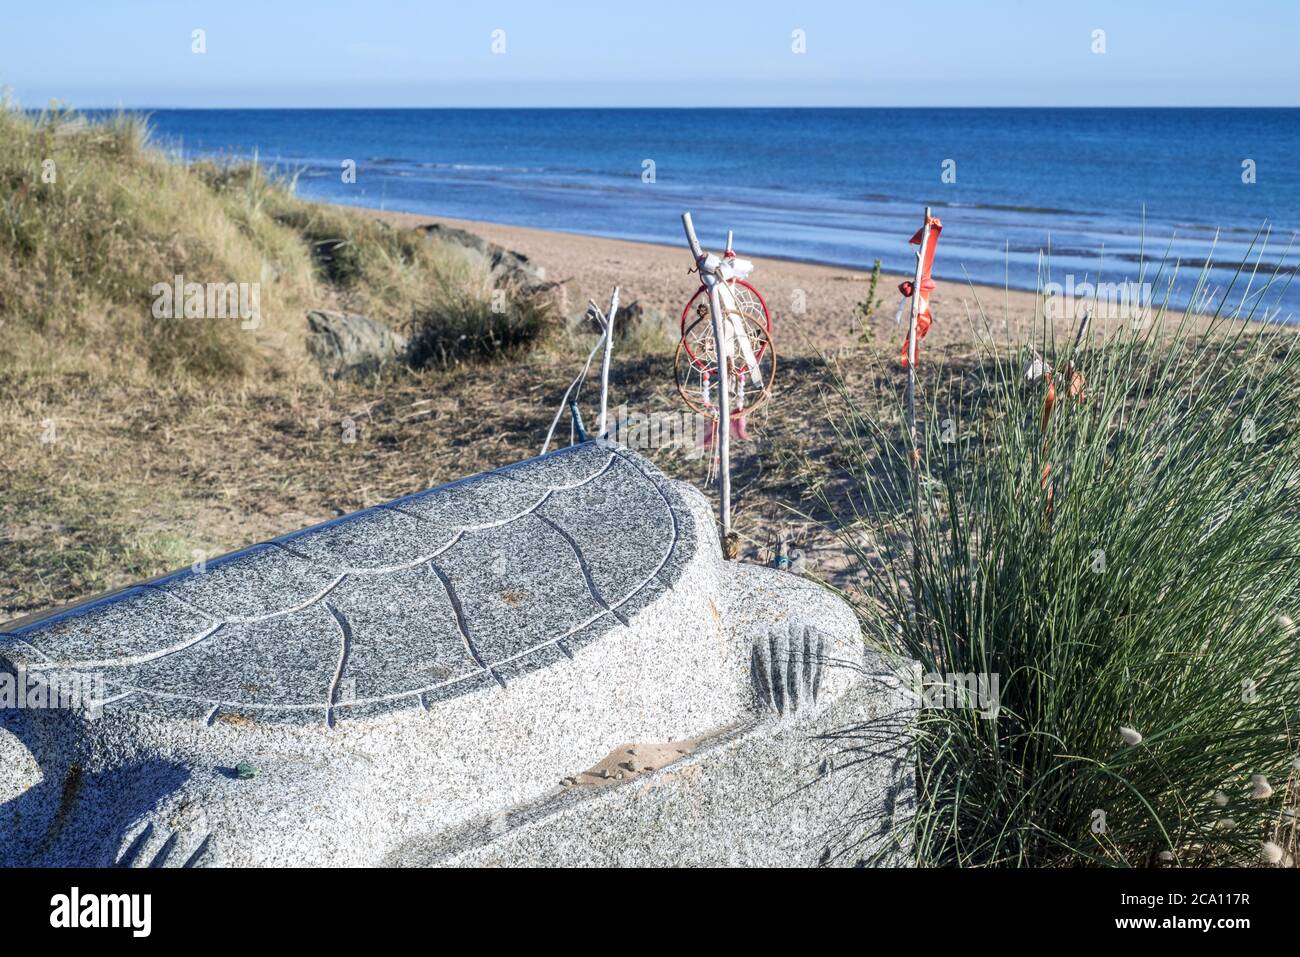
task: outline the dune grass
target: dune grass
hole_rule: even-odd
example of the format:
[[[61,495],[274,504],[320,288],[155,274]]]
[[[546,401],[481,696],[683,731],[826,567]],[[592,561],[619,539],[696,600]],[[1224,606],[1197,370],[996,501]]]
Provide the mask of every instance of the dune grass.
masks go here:
[[[922,865],[1002,866],[1255,864],[1273,852],[1296,856],[1294,812],[1300,787],[1300,639],[1291,620],[1300,612],[1300,357],[1295,330],[1218,317],[1206,331],[1161,309],[1141,321],[1094,330],[1079,349],[1043,338],[984,353],[979,374],[921,410],[921,464],[916,485],[899,431],[865,411],[859,397],[841,389],[840,448],[849,461],[850,504],[833,503],[842,537],[864,568],[866,586],[853,596],[873,643],[919,661],[925,675],[918,729],[918,810],[901,824]],[[1025,363],[1037,351],[1056,369],[1057,399],[1043,431],[1046,380],[1026,382]],[[1086,377],[1083,396],[1069,396],[1069,363]]]
[[[0,317],[5,333],[0,342],[0,368],[31,368],[108,375],[235,377],[253,373],[260,363],[292,361],[301,307],[314,296],[312,264],[302,244],[289,230],[259,216],[238,214],[238,204],[222,200],[188,169],[149,145],[145,122],[130,115],[91,125],[74,113],[47,112],[39,117],[4,108],[0,114]],[[180,274],[195,282],[261,283],[262,328],[250,334],[236,321],[157,320],[152,314],[153,286]]]
[[[228,380],[274,374],[312,375],[303,346],[304,314],[310,308],[337,308],[358,312],[427,343],[416,358],[444,363],[491,358],[533,348],[555,324],[545,308],[520,300],[513,290],[495,290],[485,265],[474,265],[414,231],[396,229],[354,210],[303,201],[295,195],[293,177],[277,177],[256,163],[184,163],[152,143],[146,117],[125,114],[95,124],[72,112],[25,113],[7,105],[0,110],[0,330],[0,369],[82,373],[119,378]],[[186,282],[258,284],[261,320],[253,329],[235,319],[157,319],[152,312],[156,283],[171,283],[177,274]]]
[[[220,165],[202,161],[190,167],[217,196],[232,200],[239,217],[261,216],[291,231],[305,243],[320,279],[330,286],[347,309],[384,323],[411,339],[410,363],[417,368],[516,356],[550,343],[561,321],[549,302],[534,302],[514,288],[501,288],[483,264],[415,231],[395,229],[388,224],[342,207],[304,202],[292,194],[293,180],[271,178],[259,164]]]
[[[487,271],[415,231],[396,229],[362,212],[303,201],[292,182],[252,163],[184,163],[151,141],[146,118],[124,115],[93,123],[70,111],[27,112],[0,103],[0,610],[0,618],[71,600],[190,564],[196,550],[210,555],[331,516],[338,507],[356,508],[464,473],[441,464],[443,452],[471,469],[490,453],[421,445],[420,418],[398,429],[391,448],[341,443],[343,421],[353,422],[363,436],[376,411],[453,391],[488,391],[489,370],[476,368],[510,350],[533,350],[539,340],[527,335],[541,313],[519,306],[508,289],[503,311]],[[397,369],[365,384],[324,381],[304,348],[307,309],[352,311],[439,343],[428,371]],[[153,287],[180,274],[187,283],[259,283],[261,322],[249,329],[237,318],[156,319]],[[344,465],[367,453],[388,467],[351,472]]]
[[[450,256],[431,277],[430,284],[418,301],[413,315],[404,327],[410,339],[409,361],[417,367],[444,367],[466,360],[522,356],[533,350],[561,345],[565,322],[551,300],[511,295],[511,290],[497,290],[492,279],[462,257]]]

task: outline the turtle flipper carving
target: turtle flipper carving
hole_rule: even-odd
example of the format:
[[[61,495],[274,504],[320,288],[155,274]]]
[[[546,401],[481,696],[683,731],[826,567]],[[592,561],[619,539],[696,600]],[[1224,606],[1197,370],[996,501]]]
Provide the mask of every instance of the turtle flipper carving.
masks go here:
[[[279,866],[360,866],[369,862],[367,842],[354,840],[358,832],[375,833],[382,805],[368,789],[366,768],[350,760],[329,768],[292,762],[192,769],[182,784],[161,794],[152,806],[123,826],[111,863],[117,867],[185,868],[248,864]]]
[[[825,664],[826,637],[813,625],[791,622],[784,628],[776,628],[754,636],[752,664],[756,691],[760,707],[767,707],[781,715],[791,714],[816,707],[822,674]]]

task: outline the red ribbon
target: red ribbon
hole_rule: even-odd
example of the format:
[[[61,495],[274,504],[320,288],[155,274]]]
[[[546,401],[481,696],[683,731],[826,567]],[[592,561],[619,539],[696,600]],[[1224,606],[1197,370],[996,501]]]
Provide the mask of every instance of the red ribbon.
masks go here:
[[[938,218],[932,216],[928,221],[929,229],[929,240],[924,251],[922,264],[919,303],[919,310],[917,318],[917,341],[924,337],[932,324],[933,319],[929,306],[930,295],[938,286],[931,277],[932,267],[938,239],[943,226]],[[914,284],[910,279],[899,284],[899,290],[904,297],[913,298]],[[915,233],[909,244],[920,246],[924,238],[925,227]],[[904,367],[908,364],[908,341],[905,335],[901,354]]]

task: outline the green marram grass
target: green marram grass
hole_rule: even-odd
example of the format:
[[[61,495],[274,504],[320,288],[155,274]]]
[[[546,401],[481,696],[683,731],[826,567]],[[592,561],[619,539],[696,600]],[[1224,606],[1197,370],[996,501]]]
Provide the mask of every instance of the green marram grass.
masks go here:
[[[1300,361],[1295,327],[1250,323],[1247,311],[1222,309],[1211,320],[1154,307],[1137,321],[1094,322],[1079,344],[1054,342],[1051,322],[1031,341],[983,349],[957,389],[940,390],[919,412],[921,464],[914,486],[899,419],[882,423],[840,382],[839,450],[847,462],[848,500],[825,498],[842,538],[861,563],[863,586],[853,595],[871,642],[921,663],[923,704],[917,723],[917,806],[897,822],[922,866],[1194,866],[1255,864],[1274,851],[1295,856],[1294,810],[1300,773],[1300,639],[1291,620],[1300,608]],[[1058,374],[1058,397],[1043,437],[1045,382],[1026,382],[1025,364],[1037,352],[1060,372],[1071,362],[1087,377],[1084,398],[1069,398]],[[974,675],[995,698],[946,698],[935,691],[949,681],[979,690]]]
[[[54,108],[35,114],[0,100],[0,329],[0,371],[175,382],[249,380],[288,373],[313,375],[304,347],[306,310],[318,308],[357,312],[411,335],[414,364],[451,364],[525,353],[553,335],[558,322],[546,307],[493,286],[487,269],[412,230],[399,229],[359,211],[304,201],[295,194],[295,177],[272,174],[256,162],[189,162],[152,142],[147,116],[123,113],[95,123],[76,112]],[[250,332],[235,321],[155,319],[153,287],[179,275],[187,282],[258,284],[261,322]]]

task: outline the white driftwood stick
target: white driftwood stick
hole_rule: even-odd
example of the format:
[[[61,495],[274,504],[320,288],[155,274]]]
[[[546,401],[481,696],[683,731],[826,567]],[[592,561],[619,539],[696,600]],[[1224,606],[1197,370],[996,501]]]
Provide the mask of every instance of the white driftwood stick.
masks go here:
[[[619,297],[620,287],[615,286],[611,298],[609,311],[606,317],[604,334],[605,340],[601,376],[600,410],[597,435],[603,437],[606,431],[608,399],[609,374],[612,355],[612,349],[614,334],[615,315],[619,306]]]
[[[596,353],[600,348],[603,342],[603,335],[592,348],[581,372],[571,383],[564,394],[551,424],[539,454],[545,455],[548,449],[559,421],[568,405],[568,397],[573,390],[585,377],[591,365]]]
[[[704,256],[703,251],[695,232],[691,215],[688,211],[682,214],[682,220],[690,250],[694,259],[698,265],[699,261]]]
[[[730,510],[730,458],[729,454],[730,408],[728,363],[729,359],[729,332],[722,310],[719,291],[716,282],[709,284],[709,291],[713,330],[718,368],[718,423],[719,476],[721,528],[725,552],[726,539],[730,532],[731,521]]]
[[[681,217],[689,248],[699,270],[701,278],[709,293],[715,349],[718,365],[718,432],[720,507],[720,521],[725,553],[726,539],[730,532],[729,416],[729,397],[727,391],[727,342],[716,276],[704,270],[705,255],[695,232],[691,214],[685,211]]]

